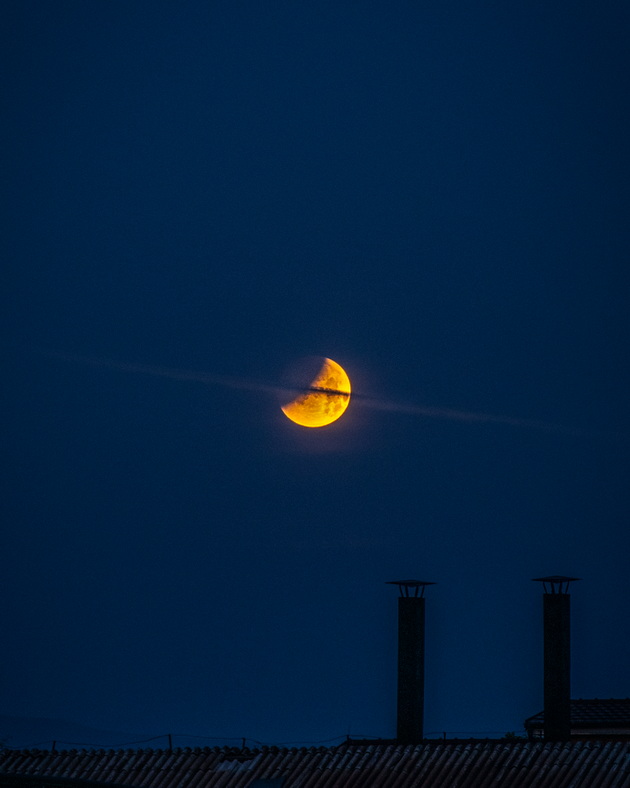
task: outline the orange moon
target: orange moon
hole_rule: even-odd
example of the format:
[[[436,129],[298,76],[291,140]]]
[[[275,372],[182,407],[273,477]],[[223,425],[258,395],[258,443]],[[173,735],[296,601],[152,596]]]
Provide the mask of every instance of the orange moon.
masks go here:
[[[346,372],[340,365],[331,359],[324,358],[321,368],[313,381],[307,386],[305,391],[294,399],[281,407],[284,414],[292,421],[302,426],[312,428],[325,426],[335,421],[342,416],[349,404],[351,392],[350,381]]]

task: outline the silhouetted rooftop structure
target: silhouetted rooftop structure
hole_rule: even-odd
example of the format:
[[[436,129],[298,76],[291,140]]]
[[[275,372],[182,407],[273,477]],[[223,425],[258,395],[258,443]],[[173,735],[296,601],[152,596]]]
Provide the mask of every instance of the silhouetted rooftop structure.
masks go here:
[[[630,740],[630,698],[620,699],[576,699],[570,701],[570,716],[571,738],[601,738]],[[543,737],[544,723],[544,710],[524,720],[524,726],[530,738],[534,739]]]

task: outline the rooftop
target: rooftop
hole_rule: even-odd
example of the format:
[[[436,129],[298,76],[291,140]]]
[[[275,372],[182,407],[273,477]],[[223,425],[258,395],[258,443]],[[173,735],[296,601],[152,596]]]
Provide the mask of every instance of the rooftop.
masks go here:
[[[391,788],[442,788],[454,785],[476,788],[491,785],[495,788],[542,788],[551,784],[556,788],[624,788],[630,779],[630,741],[600,741],[591,739],[554,744],[527,740],[503,741],[434,742],[416,745],[345,743],[337,747],[292,749],[269,747],[259,749],[209,748],[166,750],[49,751],[29,750],[0,752],[0,785],[4,774],[50,776],[146,788],[248,788],[258,784],[280,785],[284,788],[342,788],[352,786],[387,786]]]
[[[579,699],[571,700],[571,728],[630,728],[630,698],[620,699],[596,699]],[[542,727],[544,723],[544,710],[524,720],[526,729]]]

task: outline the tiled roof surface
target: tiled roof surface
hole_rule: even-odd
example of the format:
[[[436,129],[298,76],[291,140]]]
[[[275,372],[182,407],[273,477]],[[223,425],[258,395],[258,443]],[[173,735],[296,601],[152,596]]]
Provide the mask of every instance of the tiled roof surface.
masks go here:
[[[584,727],[596,727],[609,728],[630,727],[630,698],[623,699],[581,699],[571,700],[571,726],[575,728]],[[544,724],[544,710],[530,717],[525,722],[525,728],[540,727]]]
[[[5,751],[0,754],[0,785],[2,773],[52,775],[149,788],[249,788],[256,779],[284,778],[284,788],[451,788],[600,788],[627,788],[630,783],[630,743],[589,740],[555,744],[519,740],[510,742],[486,740],[482,741],[432,743],[406,746],[391,744],[343,745],[331,748],[289,749],[267,747],[257,750],[226,748],[169,750],[49,751]]]
[[[104,788],[105,785],[109,788],[123,788],[107,782],[107,784],[84,780],[70,778],[54,777],[0,773],[0,785],[4,788]]]

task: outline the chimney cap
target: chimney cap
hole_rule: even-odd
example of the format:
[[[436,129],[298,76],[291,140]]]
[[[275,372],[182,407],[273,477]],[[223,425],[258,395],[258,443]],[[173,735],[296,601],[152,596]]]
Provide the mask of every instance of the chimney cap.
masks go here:
[[[556,575],[543,577],[535,578],[531,579],[536,582],[542,582],[544,586],[544,593],[559,594],[567,594],[570,581],[571,582],[580,580],[581,578]],[[549,583],[550,589],[546,588]]]
[[[410,589],[414,590],[413,597],[424,597],[425,586],[437,584],[431,581],[407,580],[395,580],[393,581],[386,581],[386,584],[398,585],[401,596],[410,597]]]

